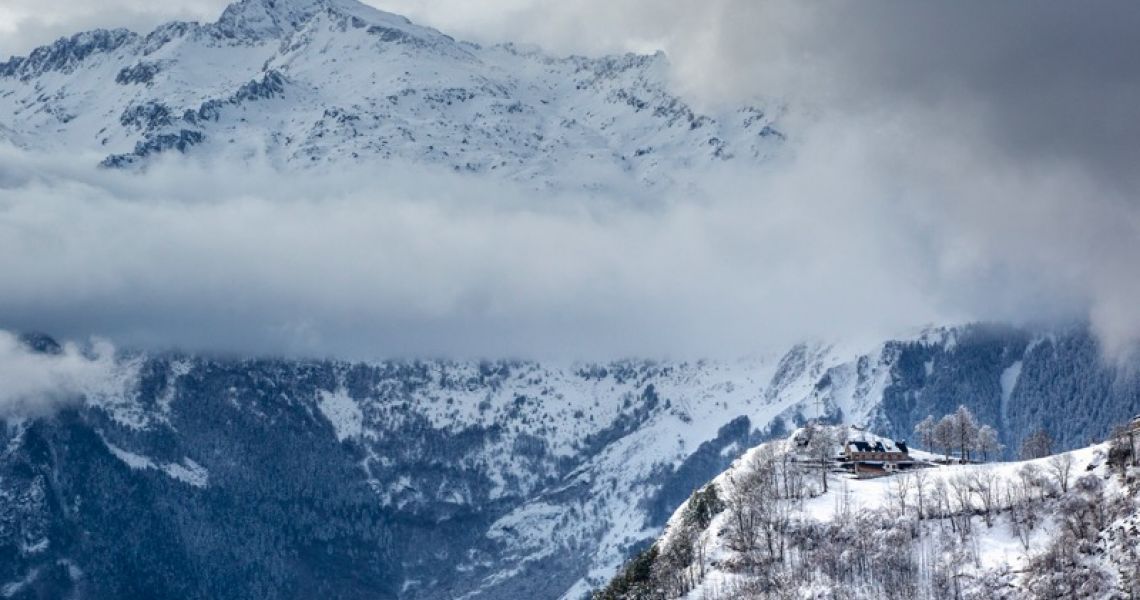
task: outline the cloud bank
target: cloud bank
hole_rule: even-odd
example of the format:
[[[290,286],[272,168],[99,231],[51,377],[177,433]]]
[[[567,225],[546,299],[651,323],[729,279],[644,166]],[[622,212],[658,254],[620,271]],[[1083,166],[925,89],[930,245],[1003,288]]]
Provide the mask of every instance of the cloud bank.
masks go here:
[[[953,5],[724,0],[660,2],[372,1],[467,40],[537,42],[559,53],[666,49],[677,88],[698,103],[718,104],[759,96],[782,98],[788,106],[786,155],[759,169],[715,171],[702,176],[701,192],[652,199],[539,195],[504,184],[385,165],[376,170],[293,177],[264,168],[170,162],[139,178],[87,170],[96,159],[43,157],[5,150],[0,163],[0,324],[73,336],[100,334],[131,344],[217,350],[366,356],[728,356],[776,347],[806,337],[841,338],[892,334],[922,324],[978,319],[1023,322],[1089,321],[1111,353],[1128,348],[1140,337],[1140,276],[1140,143],[1140,62],[1140,11],[1135,4],[1107,3],[1095,9],[1060,2]],[[171,4],[169,9],[214,15],[222,4],[206,0]]]
[[[1140,333],[1133,266],[1140,255],[1140,217],[1134,206],[1076,172],[989,173],[977,167],[989,158],[925,142],[916,147],[887,145],[914,124],[886,124],[879,140],[864,123],[833,124],[796,143],[785,158],[761,169],[709,171],[700,194],[679,194],[655,201],[540,194],[508,184],[389,165],[379,170],[286,176],[270,168],[182,162],[162,163],[145,175],[100,171],[8,150],[0,180],[0,310],[7,327],[52,331],[66,337],[99,334],[129,345],[240,352],[390,356],[517,356],[589,358],[620,356],[720,356],[775,349],[806,337],[845,338],[895,333],[924,323],[981,319],[1028,321],[1090,318],[1111,344],[1123,344]],[[914,156],[937,151],[939,161],[914,161]]]

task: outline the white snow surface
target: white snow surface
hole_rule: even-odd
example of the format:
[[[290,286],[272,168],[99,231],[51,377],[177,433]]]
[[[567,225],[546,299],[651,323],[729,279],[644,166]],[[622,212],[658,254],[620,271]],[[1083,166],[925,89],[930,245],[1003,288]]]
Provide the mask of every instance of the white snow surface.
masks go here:
[[[793,517],[806,518],[824,522],[833,520],[843,510],[893,513],[896,508],[890,492],[894,476],[861,479],[849,474],[831,473],[829,491],[803,501],[793,508]],[[975,518],[975,543],[979,552],[979,562],[987,569],[1004,569],[1016,573],[1023,569],[1030,558],[1056,531],[1049,520],[1031,534],[1031,548],[1028,553],[1012,533],[1008,523],[1008,515],[998,514],[992,527],[984,526],[981,516]],[[726,545],[726,538],[716,533],[728,528],[726,511],[716,516],[701,535],[705,542],[711,567],[703,580],[685,596],[689,600],[705,600],[709,598],[723,598],[739,575],[719,569],[716,565],[725,563],[734,553]],[[1049,463],[1054,457],[1033,460],[980,464],[940,466],[922,470],[929,477],[928,485],[932,487],[940,481],[947,484],[977,474],[1005,482],[1016,481],[1018,471],[1031,464],[1044,473],[1049,473]],[[1116,493],[1120,493],[1119,482],[1103,473],[1108,444],[1100,444],[1065,453],[1073,458],[1072,480],[1089,471],[1098,470]],[[734,461],[731,467],[710,482],[722,490],[746,471],[753,456],[765,447],[773,448],[777,453],[796,452],[792,440],[799,434],[798,430],[786,439],[773,441],[751,449]],[[680,527],[688,502],[677,508],[658,541],[659,546],[668,544],[672,533]],[[857,432],[852,436],[875,441],[887,439],[864,432]],[[912,457],[925,460],[934,456],[923,452],[912,452]],[[977,509],[981,509],[980,501],[972,499]]]
[[[201,489],[207,487],[209,478],[207,470],[199,464],[188,457],[184,457],[180,462],[161,463],[150,458],[121,448],[103,439],[104,444],[113,455],[132,469],[141,470],[154,469],[162,472],[171,478]]]
[[[342,388],[333,392],[323,390],[319,391],[318,407],[322,413],[332,425],[339,442],[350,438],[359,437],[362,433],[363,414],[357,405]]]
[[[1002,392],[1001,401],[1001,414],[1004,420],[1008,413],[1007,408],[1020,376],[1023,364],[1023,360],[1018,360],[1003,371],[1000,377],[1000,383]]]
[[[701,115],[670,91],[664,54],[560,58],[508,44],[485,47],[460,41],[353,0],[242,0],[230,6],[216,23],[169,23],[144,36],[124,30],[83,33],[0,65],[0,138],[31,149],[103,157],[143,152],[128,162],[141,165],[161,152],[243,161],[260,160],[291,169],[393,160],[436,165],[457,172],[494,174],[540,187],[644,187],[686,179],[684,173],[728,160],[758,161],[772,154],[783,136],[775,127],[780,107],[769,100]],[[180,149],[145,150],[149,142],[187,132],[202,137]]]

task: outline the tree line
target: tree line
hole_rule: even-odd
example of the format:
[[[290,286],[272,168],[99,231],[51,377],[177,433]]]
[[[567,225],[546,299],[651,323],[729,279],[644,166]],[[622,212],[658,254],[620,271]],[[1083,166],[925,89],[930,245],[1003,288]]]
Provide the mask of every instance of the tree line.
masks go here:
[[[980,424],[974,414],[965,405],[960,405],[955,411],[937,420],[930,414],[916,425],[914,431],[920,443],[925,448],[932,451],[938,451],[947,457],[956,454],[958,459],[963,462],[975,461],[979,459],[984,462],[999,456],[1005,447],[1000,441],[997,429],[985,424]],[[1023,440],[1019,448],[1019,459],[1028,460],[1049,456],[1053,451],[1054,441],[1047,431],[1042,428],[1038,428]]]

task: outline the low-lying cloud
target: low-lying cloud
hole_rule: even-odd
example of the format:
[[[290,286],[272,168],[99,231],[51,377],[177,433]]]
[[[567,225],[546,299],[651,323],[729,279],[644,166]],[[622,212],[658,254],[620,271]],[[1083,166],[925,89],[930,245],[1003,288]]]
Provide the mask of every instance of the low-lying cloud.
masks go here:
[[[947,140],[911,136],[921,124],[887,121],[873,127],[856,122],[822,124],[789,145],[787,155],[763,167],[714,170],[702,178],[703,193],[669,194],[656,200],[537,193],[511,184],[392,165],[371,170],[284,174],[271,168],[168,161],[141,175],[91,169],[66,161],[7,150],[0,175],[0,324],[11,328],[45,330],[67,337],[102,335],[131,346],[219,351],[374,357],[409,356],[507,356],[587,358],[622,356],[727,356],[774,349],[810,336],[831,339],[893,334],[924,324],[980,319],[1026,322],[1089,319],[1111,348],[1121,347],[1140,336],[1134,265],[1140,257],[1140,216],[1134,204],[1075,169],[1031,173],[983,168],[990,157]]]
[[[699,176],[701,193],[671,191],[649,200],[625,193],[601,200],[573,194],[538,194],[522,187],[388,164],[369,170],[284,175],[268,167],[170,162],[139,176],[92,170],[97,157],[44,157],[6,149],[0,156],[0,325],[81,337],[96,333],[133,345],[229,351],[377,356],[505,356],[733,355],[777,347],[806,337],[841,338],[887,335],[925,324],[979,319],[1024,322],[1090,321],[1109,352],[1119,353],[1140,339],[1140,276],[1140,144],[1140,78],[1137,4],[1111,2],[1094,10],[1061,2],[958,5],[727,0],[662,2],[499,2],[372,0],[376,4],[468,40],[539,42],[559,53],[666,49],[677,89],[697,104],[731,104],[762,96],[785,101],[787,148],[780,158],[760,167],[728,167]],[[220,12],[221,0],[190,0],[169,5],[195,14]],[[136,0],[115,0],[138,17]]]
[[[83,348],[73,343],[65,343],[55,352],[35,351],[11,332],[0,330],[0,420],[35,417],[50,413],[63,406],[80,403],[90,395],[123,393],[120,376],[120,367],[116,362],[114,350],[107,342],[96,342]]]

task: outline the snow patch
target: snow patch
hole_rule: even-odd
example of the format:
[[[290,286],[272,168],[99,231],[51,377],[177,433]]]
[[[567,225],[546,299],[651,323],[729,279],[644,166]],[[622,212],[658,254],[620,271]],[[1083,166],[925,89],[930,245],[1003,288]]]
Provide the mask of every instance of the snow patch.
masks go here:
[[[155,463],[145,456],[133,453],[118,447],[104,439],[104,443],[113,455],[134,470],[157,469]]]
[[[1000,383],[1002,392],[1001,401],[1001,415],[1004,423],[1007,419],[1007,409],[1009,401],[1019,379],[1022,369],[1023,361],[1018,360],[1003,371],[1000,377]]]
[[[358,405],[343,388],[332,393],[322,389],[319,393],[318,408],[333,427],[338,441],[342,442],[349,439],[360,437],[363,433],[363,426],[364,416]]]
[[[208,486],[208,471],[199,464],[188,457],[184,457],[180,463],[170,463],[160,464],[148,457],[128,451],[113,444],[104,438],[103,443],[113,455],[132,469],[139,470],[154,469],[162,472],[171,478],[195,487],[204,488]]]
[[[170,463],[165,465],[161,468],[167,475],[195,487],[204,488],[208,486],[208,473],[205,468],[189,458],[183,458],[182,464]]]

